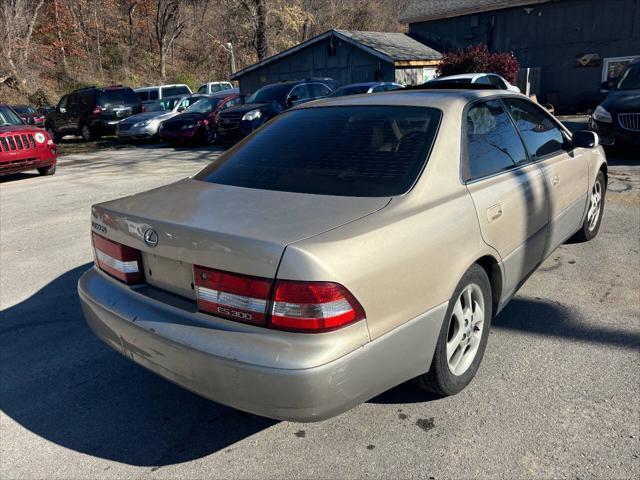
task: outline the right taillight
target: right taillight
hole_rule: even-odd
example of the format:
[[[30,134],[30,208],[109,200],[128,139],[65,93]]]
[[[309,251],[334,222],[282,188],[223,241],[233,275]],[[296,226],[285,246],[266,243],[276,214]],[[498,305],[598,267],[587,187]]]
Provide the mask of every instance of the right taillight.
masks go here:
[[[301,332],[319,332],[331,330],[365,318],[365,314],[361,305],[346,288],[339,284],[328,282],[305,282],[281,280],[276,282],[273,297],[272,309],[269,324],[272,328]]]
[[[109,240],[93,232],[92,237],[95,253],[96,262],[99,268],[119,280],[125,283],[130,284],[142,283],[144,279],[142,268],[141,254],[139,250]]]
[[[339,284],[330,282],[308,282],[279,280],[274,283],[268,279],[237,274],[194,265],[194,281],[198,307],[200,311],[220,317],[242,322],[288,331],[313,333],[333,330],[365,318],[365,313],[361,305],[346,288]]]

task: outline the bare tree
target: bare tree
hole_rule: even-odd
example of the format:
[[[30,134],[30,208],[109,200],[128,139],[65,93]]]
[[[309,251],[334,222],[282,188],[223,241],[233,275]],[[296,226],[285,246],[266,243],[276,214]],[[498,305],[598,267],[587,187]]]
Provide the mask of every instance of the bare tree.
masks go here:
[[[166,77],[166,57],[174,42],[179,38],[183,31],[186,23],[183,19],[179,0],[157,0],[157,8],[155,26],[155,36],[159,47],[160,57],[160,74],[163,81]]]
[[[44,5],[44,0],[1,0],[0,5],[0,51],[4,62],[7,66],[7,72],[0,71],[0,78],[3,82],[9,78],[13,78],[18,89],[22,90],[25,80],[21,70],[27,64],[29,56],[31,39],[40,9]]]

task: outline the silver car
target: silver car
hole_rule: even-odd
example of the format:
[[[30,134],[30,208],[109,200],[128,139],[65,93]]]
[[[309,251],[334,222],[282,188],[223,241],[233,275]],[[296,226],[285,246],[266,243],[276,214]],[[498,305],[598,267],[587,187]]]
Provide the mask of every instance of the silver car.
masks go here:
[[[145,105],[145,112],[131,116],[119,122],[116,127],[116,136],[120,139],[136,139],[140,140],[147,139],[156,138],[158,134],[160,124],[164,121],[169,119],[177,115],[201,98],[197,95],[182,95],[169,97]]]
[[[416,90],[337,98],[307,103],[279,115],[192,177],[164,187],[91,207],[95,265],[80,278],[78,288],[84,314],[94,333],[123,355],[168,379],[217,402],[273,418],[312,422],[334,416],[408,379],[439,395],[453,395],[467,386],[475,376],[488,343],[491,322],[541,262],[570,237],[583,242],[596,236],[602,220],[607,180],[607,164],[596,133],[582,131],[572,134],[544,109],[521,94],[497,90]]]

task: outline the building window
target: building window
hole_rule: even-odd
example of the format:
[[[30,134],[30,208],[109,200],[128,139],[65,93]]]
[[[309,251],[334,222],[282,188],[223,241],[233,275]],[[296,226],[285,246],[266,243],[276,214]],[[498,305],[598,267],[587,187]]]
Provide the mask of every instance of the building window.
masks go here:
[[[616,57],[604,58],[603,65],[601,81],[604,82],[616,77],[620,77],[629,63],[633,60],[640,58],[640,56],[634,56]]]

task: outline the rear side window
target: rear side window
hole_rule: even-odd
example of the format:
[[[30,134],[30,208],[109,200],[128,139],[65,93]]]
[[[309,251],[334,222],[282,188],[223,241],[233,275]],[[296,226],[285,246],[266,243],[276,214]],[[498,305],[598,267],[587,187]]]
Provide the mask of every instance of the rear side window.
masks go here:
[[[166,97],[170,96],[190,94],[191,93],[187,87],[185,86],[173,86],[171,87],[162,87],[162,97]]]
[[[314,83],[309,85],[310,91],[311,89],[311,94],[312,98],[324,97],[330,94],[332,92],[331,91],[328,87],[323,84],[318,83]]]
[[[327,195],[369,197],[400,195],[408,191],[417,179],[426,162],[429,151],[434,141],[442,112],[434,108],[383,106],[349,106],[345,107],[327,107],[296,110],[278,116],[263,128],[224,154],[214,163],[198,174],[195,178],[208,182],[250,188]]]
[[[143,92],[136,92],[136,93],[138,97],[141,101],[148,101],[149,99],[149,92],[145,91],[141,91]]]
[[[527,162],[527,156],[520,138],[509,117],[498,100],[492,100],[472,106],[468,111],[466,120],[467,142],[467,160],[464,174],[465,180],[471,180],[495,174],[512,168],[516,165]]]
[[[504,101],[510,112],[522,137],[527,149],[533,160],[543,156],[563,150],[564,142],[564,137],[561,131],[549,117],[536,106],[525,100],[509,98],[505,98]]]
[[[108,105],[131,104],[139,104],[140,100],[134,91],[128,88],[120,88],[116,89],[109,89],[98,91],[97,98],[97,104],[105,106]]]

